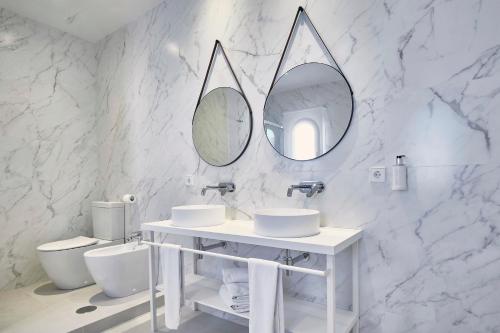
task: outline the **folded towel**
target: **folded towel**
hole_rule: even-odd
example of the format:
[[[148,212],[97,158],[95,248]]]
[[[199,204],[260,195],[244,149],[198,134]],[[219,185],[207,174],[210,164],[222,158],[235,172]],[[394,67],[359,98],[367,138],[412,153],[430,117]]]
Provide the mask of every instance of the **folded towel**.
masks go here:
[[[234,305],[230,307],[232,308],[234,312],[239,313],[245,313],[249,312],[249,305]]]
[[[224,303],[228,306],[232,307],[234,309],[232,310],[241,309],[245,309],[245,307],[248,312],[249,302],[248,295],[246,299],[240,298],[235,298],[230,294],[228,290],[227,285],[222,285],[219,290],[219,294]]]
[[[249,312],[249,306],[248,304],[246,305],[232,305],[231,308],[237,313],[245,313]]]
[[[249,297],[248,295],[246,296],[232,296],[232,301],[235,303],[249,303]]]
[[[228,283],[226,284],[225,285],[230,295],[234,298],[241,298],[244,296],[249,296],[249,288],[248,283]]]
[[[245,268],[224,268],[222,271],[222,277],[223,281],[225,284],[234,283],[248,283],[248,270]]]
[[[250,258],[248,266],[250,301],[249,333],[284,333],[283,287],[282,282],[282,273],[279,267],[279,263],[265,260]]]
[[[182,273],[180,267],[180,245],[164,244],[164,246],[160,247],[160,256],[162,267],[163,286],[165,302],[165,324],[168,329],[178,329],[180,323],[181,297],[181,275]]]

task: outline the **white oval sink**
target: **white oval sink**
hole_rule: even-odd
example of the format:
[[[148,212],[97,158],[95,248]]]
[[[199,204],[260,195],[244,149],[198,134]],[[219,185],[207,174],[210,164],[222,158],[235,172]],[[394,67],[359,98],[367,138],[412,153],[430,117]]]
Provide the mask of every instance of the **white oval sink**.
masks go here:
[[[283,237],[305,237],[314,235],[320,233],[320,212],[316,210],[306,209],[282,208],[276,209],[265,209],[257,210],[254,215],[254,232],[259,235],[278,238]]]
[[[186,205],[182,206],[173,207],[171,219],[174,226],[187,227],[203,227],[219,225],[225,222],[225,205]]]

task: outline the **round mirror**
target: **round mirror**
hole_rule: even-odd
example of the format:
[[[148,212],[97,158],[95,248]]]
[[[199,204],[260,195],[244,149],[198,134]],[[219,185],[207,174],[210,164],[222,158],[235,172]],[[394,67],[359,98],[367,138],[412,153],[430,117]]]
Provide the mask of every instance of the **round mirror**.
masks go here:
[[[252,127],[252,117],[250,107],[246,100],[240,92],[232,88],[226,87],[220,87],[211,91],[202,98],[195,111],[192,126],[192,136],[195,147],[200,157],[206,162],[214,166],[224,166],[232,163],[240,157],[246,148],[250,138]]]
[[[279,154],[294,160],[311,160],[319,157],[329,152],[341,141],[349,126],[353,111],[353,99],[350,87],[344,76],[336,69],[329,65],[318,63],[307,63],[292,68],[277,80],[267,97],[264,109],[264,131],[270,143]]]

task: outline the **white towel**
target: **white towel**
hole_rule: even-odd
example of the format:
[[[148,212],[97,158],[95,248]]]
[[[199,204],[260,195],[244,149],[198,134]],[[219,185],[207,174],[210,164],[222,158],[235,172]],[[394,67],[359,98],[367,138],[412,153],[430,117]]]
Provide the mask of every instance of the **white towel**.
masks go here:
[[[249,312],[249,304],[248,295],[246,300],[237,300],[233,299],[229,293],[227,288],[226,285],[222,285],[219,291],[219,295],[220,295],[224,303],[230,307],[231,307],[231,309],[237,313],[245,313]]]
[[[232,301],[237,304],[242,303],[250,304],[249,303],[249,297],[248,295],[246,296],[232,296]]]
[[[282,277],[282,273],[279,267],[279,263],[265,260],[250,258],[248,265],[250,305],[249,333],[284,333],[285,330],[284,325],[283,293]]]
[[[249,305],[247,304],[245,305],[232,305],[231,308],[232,308],[234,312],[239,313],[248,313],[249,311]]]
[[[229,294],[231,295],[233,299],[243,298],[245,296],[249,297],[249,287],[248,283],[227,283],[229,284],[225,284]]]
[[[248,283],[248,270],[245,268],[224,268],[222,271],[222,279],[225,284],[234,283]]]
[[[229,306],[233,306],[234,305],[239,306],[244,305],[249,306],[249,297],[247,296],[233,296],[230,292],[227,286],[228,285],[222,285],[219,290],[219,294],[224,303]]]
[[[165,303],[165,324],[168,329],[178,329],[180,323],[181,297],[181,275],[182,273],[180,267],[180,250],[181,246],[170,244],[163,244],[165,245],[160,247],[160,257],[162,265],[163,288]]]

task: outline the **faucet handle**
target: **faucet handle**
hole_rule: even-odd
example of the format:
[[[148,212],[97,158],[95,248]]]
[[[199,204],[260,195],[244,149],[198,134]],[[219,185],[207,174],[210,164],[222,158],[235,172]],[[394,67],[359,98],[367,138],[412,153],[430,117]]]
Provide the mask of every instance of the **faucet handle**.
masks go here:
[[[234,192],[235,190],[235,184],[231,182],[222,182],[215,186],[208,185],[202,188],[201,193],[201,195],[205,195],[207,190],[214,189],[219,191],[221,195],[222,196],[223,196],[228,192]]]
[[[141,242],[143,237],[142,232],[143,231],[134,231],[136,232],[132,232],[126,239],[126,242],[132,241],[134,239],[138,239],[138,243],[140,243]]]
[[[235,187],[234,183],[228,182],[222,182],[224,183],[219,183],[219,187],[221,190],[221,195],[223,195],[228,192],[233,192],[235,191]]]
[[[325,188],[324,183],[320,182],[315,182],[317,183],[314,183],[309,191],[306,195],[307,197],[311,197],[316,193],[321,193],[323,192]]]
[[[296,185],[290,185],[287,191],[287,196],[290,197],[292,196],[294,190],[297,189],[302,193],[305,193],[307,197],[311,197],[316,193],[320,193],[324,191],[325,187],[324,183],[320,181],[303,181]]]

